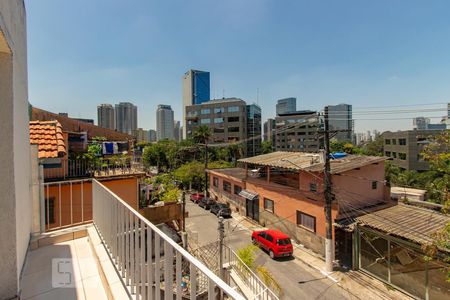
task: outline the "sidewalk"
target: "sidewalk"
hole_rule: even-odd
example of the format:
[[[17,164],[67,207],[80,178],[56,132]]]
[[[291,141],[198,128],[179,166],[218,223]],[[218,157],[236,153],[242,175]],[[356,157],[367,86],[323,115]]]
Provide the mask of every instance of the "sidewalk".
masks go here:
[[[325,273],[325,262],[322,257],[300,244],[294,244],[294,257],[306,265],[320,272],[348,292],[351,298],[361,299],[382,300],[412,299],[412,298],[399,291],[398,291],[383,283],[383,282],[360,271],[348,271],[346,272],[336,271],[330,274]],[[237,214],[233,214],[233,218],[237,223],[233,225],[241,229],[250,231],[267,229],[248,219],[247,218]]]

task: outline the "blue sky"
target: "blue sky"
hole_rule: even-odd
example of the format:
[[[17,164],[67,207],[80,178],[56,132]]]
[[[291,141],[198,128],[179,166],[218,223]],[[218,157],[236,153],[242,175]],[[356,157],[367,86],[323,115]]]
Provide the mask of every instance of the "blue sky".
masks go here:
[[[146,129],[155,127],[156,109],[157,104],[171,104],[174,110],[176,119],[181,119],[181,78],[186,70],[192,68],[211,71],[211,97],[238,97],[250,102],[257,102],[257,89],[264,119],[274,116],[276,98],[297,97],[297,108],[319,110],[328,104],[347,103],[353,104],[355,112],[366,107],[442,103],[450,101],[450,1],[298,1],[233,0],[221,1],[80,0],[74,1],[48,0],[27,0],[29,87],[29,98],[32,105],[55,112],[67,112],[74,117],[96,118],[96,106],[101,103],[117,103],[121,101],[130,101],[138,106],[138,126]],[[421,115],[434,117],[444,115],[444,111],[397,115],[399,120],[359,120],[355,113],[356,131],[372,129],[385,130],[407,129],[412,127],[412,121],[403,118]],[[392,116],[375,115],[371,117],[364,116],[359,118],[392,118]],[[444,108],[444,104],[435,104],[425,108]]]

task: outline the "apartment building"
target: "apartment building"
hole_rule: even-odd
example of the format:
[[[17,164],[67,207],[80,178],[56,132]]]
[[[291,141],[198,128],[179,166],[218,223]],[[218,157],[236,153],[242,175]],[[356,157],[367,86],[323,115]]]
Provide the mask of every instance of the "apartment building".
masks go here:
[[[131,135],[133,131],[137,129],[137,106],[136,106],[129,102],[121,102],[115,105],[115,128],[117,131]]]
[[[247,105],[244,100],[236,98],[226,98],[224,99],[216,99],[197,105],[192,105],[186,106],[187,132],[186,130],[187,137],[191,137],[195,129],[201,125],[206,125],[211,129],[212,135],[211,143],[226,143],[243,141],[247,139]],[[245,152],[246,148],[244,143]]]
[[[384,155],[391,158],[393,164],[405,170],[425,171],[429,169],[429,163],[423,160],[421,153],[425,145],[429,144],[432,139],[438,135],[442,134],[443,130],[407,130],[409,131],[385,132],[382,134],[384,141],[383,145]]]
[[[143,128],[139,128],[133,131],[133,135],[138,143],[141,142],[149,142],[149,131],[147,130],[141,129]]]
[[[319,139],[318,132],[323,122],[315,111],[297,111],[292,113],[279,114],[275,119],[276,126],[275,139],[275,149],[278,151],[289,151],[312,152],[318,152],[322,145],[323,144],[322,139]]]
[[[324,192],[323,169],[324,165],[321,161],[321,154],[314,153],[288,152],[280,151],[239,160],[240,168],[214,169],[209,170],[210,194],[219,201],[227,203],[236,211],[264,226],[279,229],[319,254],[324,255],[326,230],[324,207],[325,203]],[[349,216],[353,216],[358,212],[384,207],[391,204],[387,187],[383,184],[384,180],[384,157],[378,157],[350,155],[340,159],[332,159],[331,166],[334,200],[332,206],[332,216],[334,224],[345,224]],[[347,265],[352,265],[351,241],[352,237],[339,227],[334,226],[333,231],[333,237],[336,249],[336,257]]]
[[[114,107],[110,104],[100,104],[97,108],[97,118],[98,126],[106,128],[113,130],[115,130],[115,114]]]
[[[246,148],[247,146],[246,152],[248,157],[255,156],[261,154],[262,129],[261,112],[261,107],[256,104],[247,105],[247,139]]]
[[[170,105],[159,104],[157,108],[156,113],[156,127],[157,141],[166,139],[174,140],[174,112]]]

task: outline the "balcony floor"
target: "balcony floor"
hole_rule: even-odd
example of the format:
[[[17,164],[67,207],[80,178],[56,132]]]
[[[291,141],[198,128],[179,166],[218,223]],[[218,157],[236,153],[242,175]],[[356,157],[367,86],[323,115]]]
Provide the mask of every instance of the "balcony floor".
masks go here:
[[[103,299],[107,299],[100,277],[97,267],[96,262],[90,247],[87,237],[81,238],[46,246],[27,252],[27,260],[23,272],[21,283],[22,288],[21,295],[21,299],[33,300],[44,299],[48,300],[55,299],[62,299],[66,300],[79,299]],[[71,275],[62,274],[62,280],[66,283],[71,282],[72,287],[58,287],[58,277],[61,281],[60,275],[55,270],[57,265],[52,264],[52,260],[61,258],[66,259],[71,259],[71,264],[64,265],[64,272],[69,272]],[[52,272],[54,277],[52,279]]]

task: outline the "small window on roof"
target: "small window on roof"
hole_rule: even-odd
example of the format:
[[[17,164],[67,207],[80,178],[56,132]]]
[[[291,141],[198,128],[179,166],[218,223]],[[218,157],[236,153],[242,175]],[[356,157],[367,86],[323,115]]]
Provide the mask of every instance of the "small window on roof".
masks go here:
[[[317,192],[317,184],[315,183],[310,183],[310,191],[313,192]]]

